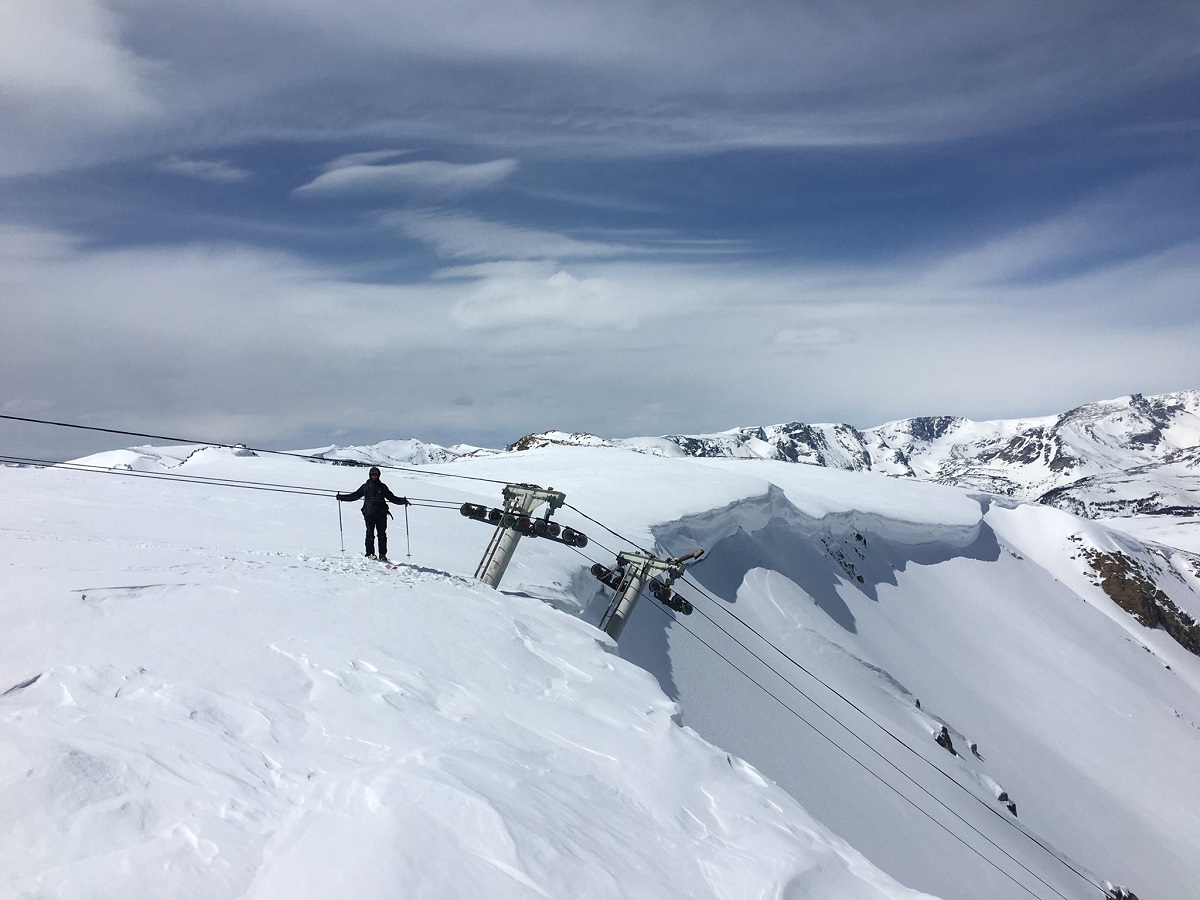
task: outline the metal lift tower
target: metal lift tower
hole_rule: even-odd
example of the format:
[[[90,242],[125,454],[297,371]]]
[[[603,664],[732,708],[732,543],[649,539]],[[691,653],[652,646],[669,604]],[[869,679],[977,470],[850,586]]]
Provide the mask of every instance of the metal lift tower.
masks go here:
[[[594,566],[592,572],[604,583],[614,588],[614,596],[599,624],[600,628],[617,640],[624,628],[644,587],[648,584],[653,595],[666,605],[685,614],[690,614],[692,608],[690,603],[674,595],[670,588],[674,580],[682,576],[685,562],[699,559],[704,551],[699,550],[681,557],[664,560],[644,553],[622,552],[617,555],[617,570],[610,570],[601,566]]]
[[[560,534],[558,525],[549,521],[549,516],[565,502],[565,493],[528,484],[509,484],[504,489],[505,508],[497,518],[495,530],[475,574],[485,584],[497,589],[523,533],[533,533],[567,543]],[[544,518],[536,521],[531,519],[532,513],[543,504],[549,504]]]

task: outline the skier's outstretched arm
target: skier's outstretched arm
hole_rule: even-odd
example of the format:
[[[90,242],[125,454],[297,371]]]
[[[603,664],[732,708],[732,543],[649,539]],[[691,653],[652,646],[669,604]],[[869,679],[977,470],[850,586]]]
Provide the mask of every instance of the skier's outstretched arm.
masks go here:
[[[336,495],[336,500],[344,502],[351,502],[362,498],[364,493],[365,485],[362,486],[352,493],[346,494],[340,493]]]

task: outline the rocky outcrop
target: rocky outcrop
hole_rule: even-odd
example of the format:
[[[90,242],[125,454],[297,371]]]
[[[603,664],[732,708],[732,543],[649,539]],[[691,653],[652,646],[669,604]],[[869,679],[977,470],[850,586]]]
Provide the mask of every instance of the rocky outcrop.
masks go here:
[[[1200,626],[1193,617],[1179,608],[1155,582],[1142,566],[1130,556],[1119,552],[1106,553],[1085,548],[1082,552],[1096,574],[1100,586],[1113,601],[1148,628],[1162,628],[1182,646],[1200,656]]]

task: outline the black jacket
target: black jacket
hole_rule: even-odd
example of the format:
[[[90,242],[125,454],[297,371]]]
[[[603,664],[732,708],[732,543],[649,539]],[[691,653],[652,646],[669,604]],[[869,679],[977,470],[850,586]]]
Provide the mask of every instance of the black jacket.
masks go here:
[[[366,516],[379,515],[387,512],[387,501],[407,506],[408,502],[405,497],[398,497],[380,480],[369,479],[354,492],[349,494],[337,494],[337,500],[346,502],[363,499],[362,513]]]

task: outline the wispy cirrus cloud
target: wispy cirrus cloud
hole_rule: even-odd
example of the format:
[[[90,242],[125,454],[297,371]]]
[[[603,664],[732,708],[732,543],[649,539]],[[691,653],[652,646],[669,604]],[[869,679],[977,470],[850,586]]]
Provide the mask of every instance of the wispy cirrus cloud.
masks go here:
[[[5,121],[0,171],[49,171],[65,165],[267,140],[381,140],[424,147],[452,145],[491,155],[628,158],[737,149],[928,143],[1002,132],[1103,106],[1161,84],[1189,85],[1194,76],[1197,21],[1188,4],[1162,4],[1097,11],[1080,4],[1053,5],[1026,0],[970,7],[948,3],[864,2],[851,5],[767,1],[750,16],[733,15],[715,0],[668,6],[620,0],[599,4],[568,0],[499,4],[482,0],[324,3],[308,0],[255,4],[232,0],[154,6],[123,0],[60,3],[10,0],[0,4],[0,93],[22,111],[14,122]],[[402,170],[355,173],[384,187],[415,175]],[[305,190],[314,193],[359,181],[350,176],[316,178]],[[100,118],[114,129],[112,140],[95,140]]]
[[[239,167],[229,161],[193,159],[172,156],[158,162],[154,167],[160,171],[209,182],[227,184],[243,181],[251,177],[251,171]]]
[[[440,210],[406,210],[381,216],[383,224],[394,227],[407,237],[430,244],[444,258],[492,260],[499,259],[524,260],[602,258],[630,252],[631,248],[620,244],[581,240],[556,232],[490,221],[470,214]]]
[[[410,154],[414,151],[401,149],[385,149],[381,150],[358,152],[343,155],[329,162],[324,167],[326,172],[338,169],[360,166],[370,166]]]
[[[310,182],[295,189],[293,195],[302,196],[374,193],[410,193],[444,195],[461,195],[488,188],[508,178],[518,167],[516,159],[498,159],[480,163],[466,164],[432,160],[382,164],[370,161],[371,154],[357,154],[357,159],[348,162],[345,156],[328,165],[325,171]]]

